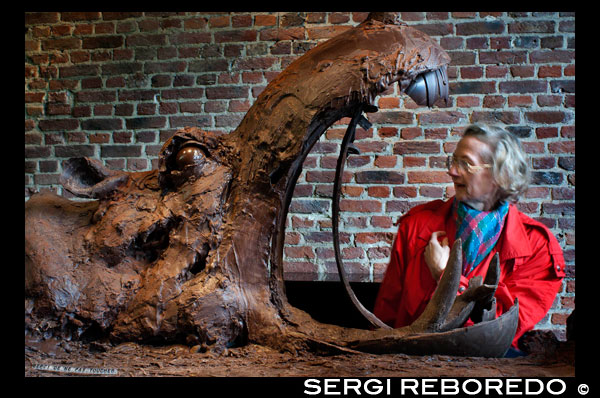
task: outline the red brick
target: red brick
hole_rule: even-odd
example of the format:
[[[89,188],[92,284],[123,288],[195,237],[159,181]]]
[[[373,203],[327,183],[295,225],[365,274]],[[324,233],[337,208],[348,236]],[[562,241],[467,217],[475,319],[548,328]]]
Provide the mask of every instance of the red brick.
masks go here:
[[[548,144],[548,148],[551,153],[575,153],[575,142],[573,141],[565,141],[561,142],[553,142]]]
[[[562,96],[558,95],[538,95],[537,98],[537,104],[543,107],[551,107],[560,106],[563,100]]]
[[[79,91],[76,98],[78,102],[112,102],[116,101],[116,92],[112,91]]]
[[[517,66],[512,66],[510,67],[511,75],[515,77],[525,78],[529,77],[533,77],[535,72],[535,69],[533,65],[515,65]]]
[[[468,38],[466,42],[467,46],[467,49],[487,49],[489,48],[488,39],[487,37],[475,37],[473,38]]]
[[[366,171],[360,171],[355,174],[355,179],[357,183],[374,184],[400,184],[404,183],[404,174],[396,171],[380,170],[368,170]]]
[[[506,102],[506,98],[504,96],[494,95],[486,95],[484,98],[483,103],[483,107],[488,108],[500,108],[504,107]]]
[[[511,33],[554,33],[555,25],[555,21],[519,21],[508,24],[508,32]]]
[[[206,28],[207,24],[207,19],[202,17],[197,17],[199,18],[193,18],[184,20],[184,30],[202,29]]]
[[[535,63],[568,63],[573,61],[575,56],[574,51],[570,50],[545,50],[541,51],[533,51],[529,54],[530,62]]]
[[[421,124],[457,124],[466,118],[463,112],[456,111],[433,111],[421,114],[418,118]]]
[[[570,138],[574,138],[575,136],[575,126],[564,126],[562,127],[561,128],[561,137]]]
[[[567,65],[569,66],[565,66],[564,71],[564,76],[575,76],[575,66],[573,65]]]
[[[505,77],[508,72],[508,68],[506,66],[494,65],[489,65],[485,67],[486,71],[486,77],[491,78],[496,78]]]
[[[332,12],[329,16],[329,23],[334,24],[343,24],[349,22],[351,16],[347,13],[336,12]]]
[[[427,12],[426,14],[426,18],[429,20],[447,20],[448,18],[448,12]]]
[[[67,104],[54,104],[48,103],[46,111],[48,115],[69,115],[71,112],[71,106]]]
[[[363,154],[370,153],[381,153],[387,150],[388,145],[386,142],[378,141],[355,141],[356,146]]]
[[[167,44],[167,36],[163,34],[131,34],[133,35],[128,35],[125,41],[126,42],[126,46],[131,47],[154,46],[163,46]]]
[[[141,146],[135,145],[106,145],[101,147],[101,157],[116,157],[120,158],[125,157],[139,157],[141,154]]]
[[[451,57],[451,65],[455,66],[466,65],[476,65],[476,57],[474,51],[454,51],[449,54]]]
[[[491,124],[500,122],[506,124],[516,124],[520,123],[520,113],[511,111],[474,111],[471,116],[471,122],[478,122],[489,123]]]
[[[401,131],[401,138],[407,140],[415,139],[416,138],[422,136],[423,133],[421,128],[417,127],[410,127],[408,128],[403,128]]]
[[[380,97],[378,103],[378,107],[381,109],[394,109],[399,107],[399,98],[397,97]]]
[[[40,73],[40,77],[46,79],[53,79],[58,77],[58,68],[54,66],[40,66],[39,69]]]
[[[464,46],[464,38],[458,37],[442,37],[440,40],[440,45],[446,50],[453,50],[462,49]]]
[[[531,96],[509,96],[508,99],[508,103],[509,107],[513,107],[518,106],[524,107],[531,106],[533,102],[533,100]]]
[[[182,102],[179,104],[179,108],[181,112],[188,113],[201,113],[203,108],[203,103],[198,101],[193,101],[189,102]],[[166,105],[168,104],[164,103],[160,105],[162,110],[161,113],[162,115],[164,110],[161,105]],[[174,108],[175,112],[171,112],[176,114],[176,111]]]
[[[390,196],[390,188],[386,186],[371,186],[373,187],[368,187],[367,192],[368,190],[368,196],[372,197],[385,198]]]
[[[127,159],[127,170],[136,172],[137,171],[143,171],[148,169],[148,160],[143,158],[134,158],[132,159]]]
[[[452,181],[451,177],[445,172],[439,171],[408,171],[407,174],[409,184],[426,183],[426,184],[433,183],[451,183]]]
[[[97,35],[107,34],[111,34],[115,33],[115,24],[111,22],[106,22],[102,23],[98,23],[94,25],[94,33]]]
[[[83,21],[97,20],[101,18],[101,12],[61,12],[61,21],[80,21],[85,20]]]
[[[95,133],[89,135],[89,142],[91,143],[95,143],[100,144],[109,143],[110,139],[110,134],[106,133]]]
[[[306,218],[296,216],[292,216],[292,227],[295,228],[310,228],[314,226],[314,220],[313,220]]]
[[[483,64],[522,64],[526,63],[527,59],[527,52],[523,51],[505,51],[501,50],[499,51],[481,51],[479,54],[479,62]]]
[[[371,219],[371,225],[378,228],[391,228],[393,224],[393,221],[391,217],[387,216],[372,216]]]
[[[558,128],[554,127],[539,127],[541,128],[536,128],[535,133],[536,131],[536,137],[540,139],[547,138],[558,137]]]
[[[41,104],[39,105],[26,105],[26,112],[28,116],[39,116],[44,114],[44,108]],[[48,113],[49,115],[52,113]]]
[[[243,72],[242,75],[242,82],[245,83],[262,83],[263,81],[263,72]]]
[[[42,135],[38,133],[34,132],[29,132],[25,134],[25,140],[24,140],[26,145],[41,145],[42,141]],[[26,131],[28,131],[27,128]]]
[[[414,115],[410,112],[400,111],[383,111],[374,114],[370,114],[368,118],[370,122],[378,124],[409,124],[413,123],[414,119]]]
[[[277,17],[274,15],[256,15],[254,18],[254,25],[257,26],[274,26],[277,22]]]
[[[379,212],[382,210],[382,206],[381,202],[373,200],[344,200],[344,199],[340,201],[340,210],[350,212]]]
[[[396,166],[397,162],[397,157],[395,156],[388,156],[380,155],[375,157],[374,164],[376,167],[385,168],[392,168]]]
[[[283,267],[284,279],[291,281],[310,281],[317,280],[318,276],[318,265],[311,262],[293,261],[284,261]]]
[[[482,78],[483,76],[483,67],[477,66],[475,67],[462,67],[460,68],[461,78],[466,79],[471,79]]]
[[[503,21],[499,20],[488,22],[472,22],[460,23],[456,24],[456,31],[457,35],[476,35],[497,34],[504,33],[505,25]]]
[[[285,256],[292,258],[303,258],[314,259],[315,257],[312,247],[306,246],[294,247],[296,246],[286,246],[285,249]]]
[[[56,25],[51,27],[51,34],[54,36],[63,36],[70,35],[72,30],[73,30],[73,26],[69,25]]]
[[[426,165],[426,158],[422,157],[404,156],[402,158],[403,167],[407,168],[414,167],[422,167]]]
[[[527,112],[525,115],[526,119],[532,122],[537,123],[548,123],[550,124],[563,122],[565,119],[565,113],[560,111],[541,111],[537,112]]]
[[[552,324],[557,325],[566,325],[566,322],[567,318],[570,314],[557,313],[553,313],[551,316],[551,320]]]
[[[270,68],[277,62],[277,58],[273,57],[252,57],[248,58],[243,58],[235,60],[234,66],[236,70],[262,70]]]
[[[444,192],[444,188],[439,186],[422,186],[419,190],[420,195],[424,197],[433,198],[439,199],[439,198],[443,197]]]
[[[75,119],[57,119],[53,120],[40,120],[38,124],[39,129],[43,131],[49,131],[74,130],[79,127],[79,121]]]
[[[511,47],[510,41],[510,37],[491,37],[490,40],[490,48],[493,49],[507,49]]]
[[[31,25],[42,24],[55,23],[59,21],[59,13],[55,12],[25,12],[25,25]]]
[[[265,29],[260,31],[260,41],[272,41],[295,40],[305,40],[305,28],[299,26],[297,27],[293,27],[282,29],[283,28]]]
[[[326,21],[326,15],[328,15],[324,12],[308,12],[306,15],[306,22],[310,24],[318,24],[325,23]]]
[[[214,39],[215,43],[236,42],[249,42],[257,40],[258,33],[254,30],[233,30],[229,31],[219,31],[214,33]]]
[[[111,48],[116,48],[120,47],[124,44],[124,40],[122,36],[99,36],[95,37],[83,38],[82,47],[84,49]]]
[[[391,244],[394,238],[395,233],[387,232],[369,232],[365,233],[355,233],[355,243],[358,244],[370,244],[368,245],[380,243]]]
[[[45,92],[38,92],[36,93],[25,93],[25,103],[42,103],[45,96]]]
[[[344,185],[342,188],[342,194],[346,197],[357,197],[361,196],[365,188],[358,186]]]
[[[226,27],[230,26],[230,17],[228,16],[218,16],[216,17],[211,17],[208,21],[210,28],[219,28]]]
[[[440,153],[440,144],[436,142],[420,141],[411,141],[409,142],[398,142],[394,144],[393,151],[394,154],[404,155],[407,154],[432,153]]]
[[[553,65],[555,66],[541,66],[539,67],[538,76],[539,78],[554,77],[561,77],[562,75],[562,67],[558,65]]]
[[[60,50],[77,49],[81,48],[81,39],[73,37],[64,38],[48,39],[42,41],[42,48],[44,51],[53,50]]]
[[[456,101],[457,107],[464,108],[475,107],[479,107],[480,105],[480,98],[472,96],[458,96],[457,98],[456,96]]]
[[[310,40],[328,39],[332,37],[340,34],[349,29],[350,29],[350,26],[337,25],[339,26],[310,27],[306,29],[306,38]]]
[[[342,259],[355,259],[364,258],[365,254],[363,248],[357,247],[347,247],[342,249]]]

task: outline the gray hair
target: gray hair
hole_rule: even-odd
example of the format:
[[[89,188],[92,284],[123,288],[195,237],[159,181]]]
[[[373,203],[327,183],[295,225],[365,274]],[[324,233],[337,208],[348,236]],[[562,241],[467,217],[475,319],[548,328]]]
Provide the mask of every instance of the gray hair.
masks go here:
[[[499,199],[512,202],[516,202],[527,189],[530,183],[531,175],[527,157],[518,138],[515,135],[501,127],[497,126],[472,124],[465,129],[463,137],[471,136],[486,144],[490,147],[491,152],[487,154],[481,154],[485,161],[493,164],[492,173],[493,177],[499,188]]]

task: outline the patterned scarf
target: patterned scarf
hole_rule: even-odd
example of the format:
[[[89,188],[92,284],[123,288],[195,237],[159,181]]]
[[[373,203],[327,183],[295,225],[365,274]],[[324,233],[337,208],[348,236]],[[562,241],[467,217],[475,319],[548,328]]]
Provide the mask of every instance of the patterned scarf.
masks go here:
[[[462,241],[463,255],[463,263],[462,274],[466,276],[486,257],[496,244],[502,230],[509,207],[509,203],[505,201],[495,210],[487,212],[474,209],[466,204],[455,199],[454,208],[457,215],[456,221],[457,225],[456,239],[460,238]]]

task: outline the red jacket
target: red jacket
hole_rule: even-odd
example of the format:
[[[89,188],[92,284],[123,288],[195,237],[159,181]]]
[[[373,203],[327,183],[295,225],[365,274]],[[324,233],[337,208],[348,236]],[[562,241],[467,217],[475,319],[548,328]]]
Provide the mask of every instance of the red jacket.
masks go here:
[[[511,203],[502,232],[495,247],[489,254],[468,277],[461,276],[459,294],[467,288],[469,279],[478,275],[484,277],[493,255],[499,251],[501,276],[495,296],[497,303],[497,316],[507,311],[518,296],[519,302],[519,323],[512,345],[516,348],[519,337],[527,331],[532,329],[545,315],[550,308],[561,286],[565,266],[562,251],[556,239],[547,227],[518,211],[515,205]],[[456,224],[452,209],[453,198],[447,201],[438,200],[417,206],[401,217],[390,260],[375,303],[374,314],[385,323],[396,328],[411,324],[423,311],[437,285],[424,261],[424,251],[434,231],[446,231],[450,247],[453,243],[456,231]],[[473,322],[468,319],[466,326]]]

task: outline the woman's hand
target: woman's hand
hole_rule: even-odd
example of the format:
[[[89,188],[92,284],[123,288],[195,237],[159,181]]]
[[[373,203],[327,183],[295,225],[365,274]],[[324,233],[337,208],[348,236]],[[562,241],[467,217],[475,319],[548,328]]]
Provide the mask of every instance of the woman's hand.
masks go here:
[[[447,264],[449,258],[450,250],[448,243],[448,238],[444,236],[441,245],[438,240],[438,235],[446,235],[446,231],[436,231],[432,233],[429,243],[425,249],[424,255],[426,263],[434,279],[438,282]]]

